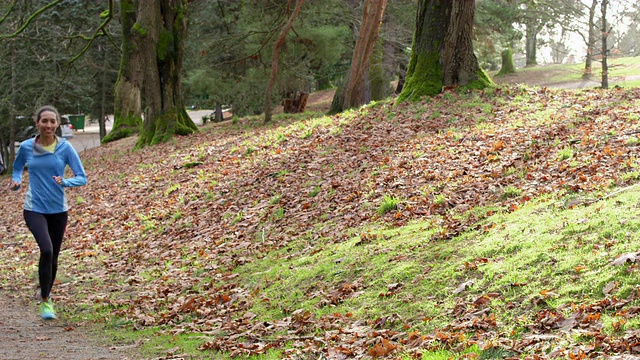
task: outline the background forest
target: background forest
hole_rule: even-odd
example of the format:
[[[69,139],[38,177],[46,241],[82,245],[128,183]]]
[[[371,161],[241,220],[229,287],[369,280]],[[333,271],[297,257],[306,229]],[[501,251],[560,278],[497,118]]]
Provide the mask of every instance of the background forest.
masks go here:
[[[34,108],[45,103],[55,104],[62,113],[82,113],[94,121],[113,113],[115,84],[121,62],[122,30],[119,3],[115,3],[109,18],[105,16],[105,3],[98,1],[69,1],[17,1],[2,4],[0,62],[0,139],[3,158],[11,161],[13,154],[8,141],[23,128]],[[639,4],[629,1],[565,0],[547,4],[531,1],[480,0],[476,2],[474,50],[481,66],[505,75],[519,67],[547,63],[585,63],[584,76],[596,76],[600,65],[592,62],[602,58],[602,26],[607,27],[607,56],[637,56],[640,52],[640,31],[635,24],[639,16]],[[274,43],[291,10],[286,2],[258,1],[197,1],[190,1],[187,11],[188,31],[185,39],[182,89],[185,107],[212,109],[230,108],[236,116],[260,114],[265,108],[265,91],[270,78]],[[271,98],[274,104],[303,92],[311,92],[341,86],[349,69],[355,43],[363,18],[363,2],[354,0],[311,0],[305,2],[284,43],[278,50],[278,71]],[[413,0],[398,0],[387,3],[375,50],[371,56],[366,83],[369,100],[379,100],[399,91],[403,84],[414,34],[417,3]],[[602,22],[603,5],[608,5],[608,22]]]

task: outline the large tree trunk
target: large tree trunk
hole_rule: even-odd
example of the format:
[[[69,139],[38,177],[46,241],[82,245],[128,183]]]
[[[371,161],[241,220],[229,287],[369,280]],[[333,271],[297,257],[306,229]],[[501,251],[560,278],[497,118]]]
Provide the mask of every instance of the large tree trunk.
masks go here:
[[[107,115],[106,111],[107,81],[107,76],[108,56],[110,55],[106,47],[102,47],[100,52],[103,57],[103,66],[99,88],[101,92],[100,103],[100,116],[98,121],[99,125],[99,134],[101,141],[104,139],[107,134],[106,131],[106,119]]]
[[[5,163],[10,172],[12,172],[12,167],[11,165],[15,159],[15,146],[14,146],[16,127],[16,117],[15,110],[18,100],[18,90],[16,62],[15,49],[14,45],[16,40],[10,40],[11,64],[11,85],[12,89],[11,94],[11,105],[9,113],[10,117],[9,146],[9,160]]]
[[[593,59],[595,54],[596,38],[596,34],[595,15],[597,3],[598,0],[593,0],[590,8],[589,9],[589,17],[587,47],[585,62],[585,67],[583,77],[588,79],[592,73],[592,67]]]
[[[607,12],[608,0],[602,0],[601,6],[602,22],[602,75],[601,86],[604,90],[609,88],[608,73],[608,63],[607,59],[608,54],[607,43],[607,38],[610,30],[606,28],[608,28],[606,16]]]
[[[423,96],[429,96],[438,94],[446,87],[458,87],[480,89],[493,84],[486,72],[481,69],[473,52],[472,39],[472,32],[475,7],[470,0],[451,0],[447,1],[429,0],[421,0],[419,3],[415,36],[405,85],[397,101],[410,100],[418,100]]]
[[[406,79],[407,72],[408,66],[408,62],[403,55],[404,49],[400,48],[396,48],[396,58],[400,59],[398,62],[398,83],[394,92],[397,96],[402,92]]]
[[[121,0],[123,26],[123,53],[119,77],[116,84],[115,117],[114,128],[104,140],[112,140],[127,136],[140,128],[140,136],[138,146],[150,145],[166,141],[175,135],[186,135],[197,131],[197,127],[189,117],[183,103],[181,89],[181,80],[183,49],[183,40],[186,33],[186,20],[187,0],[159,0],[155,1]],[[141,116],[144,104],[144,122]]]
[[[222,108],[222,104],[218,104],[220,103],[216,104],[214,114],[215,112],[214,120],[212,121],[216,122],[220,122],[224,120],[223,110]]]
[[[535,20],[529,20],[526,24],[526,66],[533,66],[537,65],[537,42],[538,28],[537,24]]]
[[[265,96],[265,112],[264,123],[267,123],[271,121],[271,109],[272,111],[271,103],[272,91],[278,72],[278,57],[280,48],[284,43],[287,35],[299,13],[304,0],[298,0],[292,13],[291,13],[287,22],[282,28],[279,35],[274,44],[272,59],[272,63],[271,76],[268,83]],[[289,0],[288,8],[290,9],[293,0]]]
[[[337,113],[347,109],[360,106],[370,101],[370,95],[368,83],[369,61],[377,42],[381,23],[388,0],[366,0],[364,8],[363,21],[357,39],[352,58],[351,67],[345,82],[344,87],[338,89],[335,93],[331,108],[329,113]]]
[[[103,138],[102,142],[107,142],[117,140],[131,135],[138,132],[142,123],[142,100],[143,62],[142,53],[138,50],[141,45],[140,43],[143,39],[139,36],[135,36],[133,32],[141,30],[136,25],[136,17],[134,4],[134,0],[121,0],[121,19],[123,36],[122,43],[122,56],[118,77],[115,85],[114,104],[114,123],[111,132]]]
[[[503,50],[501,54],[502,64],[501,68],[497,75],[500,76],[515,73],[516,69],[513,58],[513,53],[511,49],[505,49],[507,50]]]
[[[283,112],[288,114],[305,112],[304,111],[309,97],[309,93],[305,92],[298,92],[284,99],[282,103],[283,107]]]
[[[11,95],[6,114],[8,117],[8,132],[6,133],[0,131],[0,164],[4,164],[6,171],[11,172],[12,170],[12,164],[15,159],[15,148],[14,144],[15,140],[16,124],[16,116],[15,109],[18,102],[18,88],[15,50],[14,45],[16,40],[10,39],[7,44],[10,57],[10,73]]]
[[[370,82],[370,98],[374,101],[378,101],[387,97],[389,85],[389,80],[385,73],[383,47],[379,38],[371,57],[370,62],[369,74]]]
[[[160,0],[151,2],[141,1],[136,5],[137,23],[142,29],[142,36],[143,40],[140,49],[145,62],[144,75],[144,91],[145,107],[143,128],[137,146],[151,145],[166,141],[175,135],[187,135],[197,131],[197,127],[187,114],[182,98],[181,85],[182,62],[184,51],[184,39],[187,30],[186,23],[187,0]]]

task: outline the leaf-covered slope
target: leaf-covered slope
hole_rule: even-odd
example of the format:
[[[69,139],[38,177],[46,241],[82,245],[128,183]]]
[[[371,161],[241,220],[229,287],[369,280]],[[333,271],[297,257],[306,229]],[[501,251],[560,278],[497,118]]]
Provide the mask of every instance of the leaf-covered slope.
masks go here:
[[[108,307],[111,315],[128,319],[140,326],[166,325],[178,332],[200,332],[213,335],[201,348],[227,351],[231,354],[260,354],[271,348],[291,348],[283,354],[324,353],[331,356],[387,355],[414,348],[429,348],[429,342],[449,340],[417,333],[399,333],[391,318],[355,318],[353,314],[290,308],[264,298],[261,292],[278,279],[260,278],[246,279],[240,268],[264,259],[311,256],[335,244],[342,244],[364,228],[377,224],[395,227],[426,219],[435,232],[423,241],[427,247],[479,227],[479,221],[499,210],[510,212],[542,194],[565,192],[590,193],[626,183],[636,167],[640,89],[569,91],[519,87],[501,87],[492,90],[462,94],[449,93],[415,104],[377,103],[357,112],[306,120],[280,120],[266,128],[253,119],[209,125],[198,134],[139,150],[133,150],[135,139],[123,140],[81,153],[90,180],[86,187],[68,190],[72,206],[65,256],[67,283],[54,289],[72,305],[100,304]],[[1,219],[10,236],[2,245],[5,251],[32,265],[37,261],[17,210]],[[368,284],[352,279],[323,279],[309,285],[303,295],[308,297],[328,283],[333,294],[320,308],[367,291]],[[20,267],[15,278],[4,280],[7,286],[19,287],[33,282],[29,268]],[[496,325],[492,317],[480,318],[468,330],[482,330]],[[254,313],[259,302],[281,314],[277,317]],[[385,212],[380,208],[385,199],[397,199],[395,209]],[[406,327],[425,320],[422,313],[405,319]],[[9,208],[20,209],[21,197],[11,195]],[[2,261],[3,272],[17,264]],[[397,290],[390,284],[389,297]]]

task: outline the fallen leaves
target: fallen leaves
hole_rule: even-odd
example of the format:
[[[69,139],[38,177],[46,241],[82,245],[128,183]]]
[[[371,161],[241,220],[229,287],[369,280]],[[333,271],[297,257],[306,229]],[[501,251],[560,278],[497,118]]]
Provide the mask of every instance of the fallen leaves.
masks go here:
[[[381,339],[378,343],[373,346],[368,352],[369,355],[374,357],[374,358],[386,356],[398,348],[398,346],[386,339]]]
[[[133,151],[134,139],[127,139],[85,151],[82,155],[90,180],[88,187],[70,190],[70,198],[84,198],[71,211],[67,243],[72,256],[99,264],[91,275],[97,283],[85,300],[113,308],[113,315],[142,327],[163,325],[175,332],[197,332],[207,336],[200,349],[222,351],[232,356],[255,356],[276,348],[290,358],[336,358],[389,357],[438,344],[452,348],[477,344],[536,354],[580,358],[598,355],[594,348],[549,348],[549,344],[573,344],[560,330],[586,333],[604,350],[637,353],[640,348],[640,333],[629,332],[617,339],[602,335],[599,314],[606,309],[620,314],[612,327],[624,332],[624,321],[640,311],[630,308],[623,312],[624,300],[610,299],[616,285],[610,282],[601,290],[608,300],[562,312],[548,309],[535,314],[518,341],[502,333],[492,303],[501,301],[501,294],[492,293],[466,298],[488,258],[469,259],[461,270],[465,276],[448,285],[458,301],[450,311],[455,320],[447,327],[428,334],[413,330],[411,323],[431,320],[422,313],[415,319],[402,319],[392,312],[369,320],[338,312],[320,316],[303,309],[289,308],[264,294],[263,288],[279,280],[256,277],[254,288],[244,287],[233,269],[282,249],[303,236],[310,241],[297,254],[311,255],[350,238],[347,232],[380,221],[393,228],[415,220],[431,220],[439,227],[436,235],[423,242],[446,240],[465,231],[490,232],[496,230],[496,223],[481,223],[494,212],[461,217],[467,210],[486,206],[515,211],[532,198],[567,189],[584,193],[625,182],[619,175],[634,163],[637,150],[626,145],[623,136],[611,136],[631,132],[636,124],[624,117],[624,104],[640,98],[640,90],[612,91],[583,90],[585,106],[576,101],[576,92],[548,89],[498,88],[491,94],[477,92],[477,110],[436,101],[417,105],[397,104],[392,122],[386,108],[372,106],[360,115],[334,117],[307,137],[293,135],[296,126],[253,127],[221,123],[211,129],[176,141]],[[330,308],[368,292],[366,279],[350,279],[335,283],[323,277],[305,296],[317,298],[319,308]],[[545,105],[553,116],[542,120],[526,109],[505,106],[502,100],[525,96]],[[411,279],[404,284],[390,281],[373,290],[380,302],[402,296]],[[375,206],[386,194],[406,200],[389,213],[378,215]],[[386,236],[362,232],[354,244],[360,248],[386,242]],[[8,233],[25,233],[18,213],[1,220]],[[282,315],[265,321],[249,311],[256,302]],[[544,304],[558,295],[547,289],[526,304],[511,303],[511,307]],[[619,256],[610,264],[618,266],[639,261],[639,251]],[[18,254],[32,249],[2,242],[0,250]],[[569,159],[560,160],[553,156],[566,147]],[[525,282],[510,282],[508,289],[528,286]],[[587,269],[580,265],[572,268],[578,277]],[[579,121],[605,116],[607,121]],[[404,261],[409,255],[399,255],[394,261]],[[19,209],[22,198],[10,204]],[[325,245],[314,242],[319,239],[329,239]],[[344,264],[346,258],[336,258],[336,264]],[[281,256],[296,257],[295,251]]]

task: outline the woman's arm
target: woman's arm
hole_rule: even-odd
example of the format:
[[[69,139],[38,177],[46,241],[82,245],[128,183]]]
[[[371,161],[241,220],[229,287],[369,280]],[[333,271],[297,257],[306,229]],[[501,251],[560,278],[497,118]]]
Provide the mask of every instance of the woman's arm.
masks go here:
[[[79,156],[73,147],[69,145],[69,149],[67,153],[67,164],[71,169],[75,177],[63,179],[61,185],[64,187],[73,187],[82,186],[87,183],[87,179],[86,174]]]
[[[19,189],[21,185],[24,168],[26,164],[26,151],[25,147],[27,147],[23,141],[20,146],[13,164],[13,169],[11,182],[9,186],[10,190],[15,190]]]

